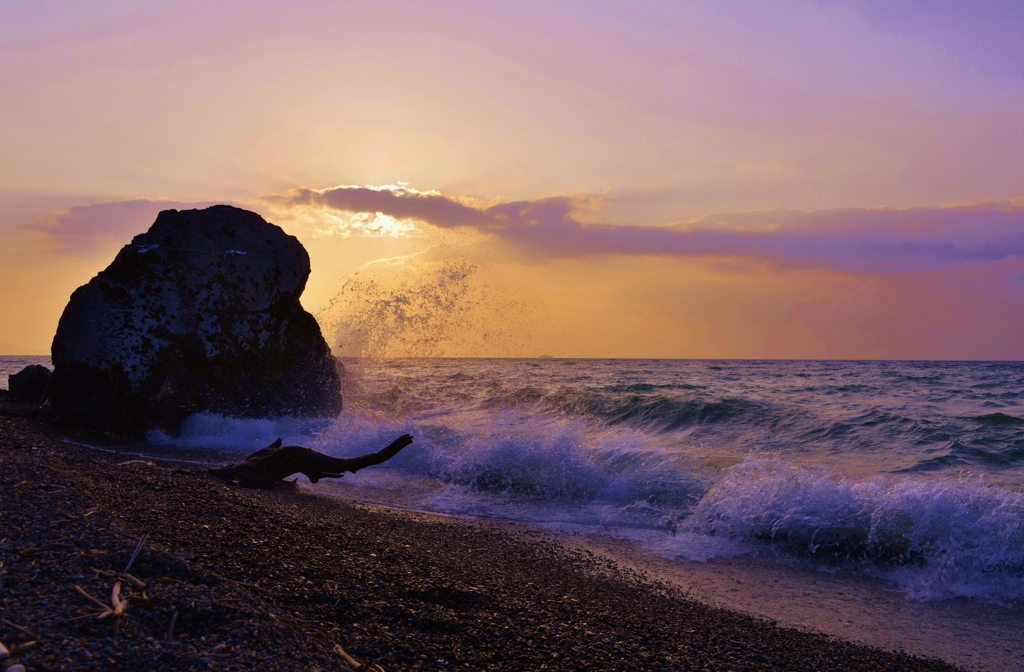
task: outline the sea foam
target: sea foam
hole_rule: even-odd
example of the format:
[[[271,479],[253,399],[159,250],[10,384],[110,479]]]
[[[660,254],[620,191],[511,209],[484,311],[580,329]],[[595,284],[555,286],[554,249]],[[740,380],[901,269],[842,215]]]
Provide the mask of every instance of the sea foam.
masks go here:
[[[704,496],[686,526],[689,530],[776,545],[792,554],[834,564],[866,563],[902,584],[912,596],[922,599],[953,596],[979,596],[1001,599],[1024,598],[1024,493],[993,486],[980,476],[935,479],[878,477],[860,482],[826,471],[798,467],[784,460],[751,458],[734,467]]]
[[[152,444],[249,451],[261,449],[278,438],[344,458],[375,451],[407,432],[416,441],[388,463],[345,477],[337,486],[352,498],[439,512],[504,517],[568,530],[616,536],[670,558],[700,560],[743,553],[833,571],[844,569],[892,579],[918,600],[967,595],[1002,602],[1024,599],[1024,506],[1020,473],[1024,436],[1019,390],[1024,368],[1014,365],[895,363],[735,363],[595,361],[409,360],[346,365],[346,412],[334,420],[267,419],[241,420],[206,414],[190,417],[177,438],[158,432],[149,435]]]

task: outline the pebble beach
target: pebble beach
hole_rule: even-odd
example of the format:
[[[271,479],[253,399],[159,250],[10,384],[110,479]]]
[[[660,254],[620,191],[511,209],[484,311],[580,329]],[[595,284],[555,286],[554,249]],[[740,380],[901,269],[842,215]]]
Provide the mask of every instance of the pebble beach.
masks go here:
[[[98,451],[71,443],[52,419],[0,393],[0,640],[8,653],[0,668],[36,670],[519,670],[825,670],[952,670],[950,665],[804,632],[694,601],[680,591],[582,548],[567,548],[550,535],[526,527],[407,512],[340,501],[308,494],[246,490],[218,481],[194,465]]]

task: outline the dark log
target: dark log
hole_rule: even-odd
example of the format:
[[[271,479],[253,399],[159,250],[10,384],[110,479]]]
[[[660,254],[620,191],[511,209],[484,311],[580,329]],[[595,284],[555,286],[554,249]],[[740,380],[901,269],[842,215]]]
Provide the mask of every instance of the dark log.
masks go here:
[[[280,438],[268,447],[250,455],[243,462],[217,469],[208,470],[210,474],[223,479],[236,482],[243,487],[263,489],[279,489],[284,483],[283,478],[296,473],[302,473],[314,484],[322,478],[341,478],[345,472],[355,473],[360,469],[382,463],[395,456],[405,447],[411,444],[413,440],[409,434],[405,434],[380,451],[353,458],[338,458],[301,446],[283,446]]]

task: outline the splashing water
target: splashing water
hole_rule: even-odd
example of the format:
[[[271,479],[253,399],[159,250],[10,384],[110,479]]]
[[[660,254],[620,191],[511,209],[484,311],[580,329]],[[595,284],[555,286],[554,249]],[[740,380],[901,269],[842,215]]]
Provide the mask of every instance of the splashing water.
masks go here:
[[[471,296],[471,279],[478,268],[465,261],[450,262],[426,272],[396,271],[398,277],[386,278],[363,274],[350,278],[318,318],[327,323],[326,332],[334,334],[335,350],[347,357],[365,357],[381,359],[396,355],[411,356],[443,356],[457,334],[456,326],[465,320],[476,306],[476,297]]]
[[[334,352],[340,356],[380,360],[396,357],[443,357],[472,355],[497,351],[515,353],[523,350],[530,336],[523,319],[534,311],[533,306],[510,290],[496,290],[484,280],[479,267],[464,260],[451,260],[446,262],[409,264],[387,271],[364,271],[349,278],[340,290],[316,316],[325,333],[333,338]]]

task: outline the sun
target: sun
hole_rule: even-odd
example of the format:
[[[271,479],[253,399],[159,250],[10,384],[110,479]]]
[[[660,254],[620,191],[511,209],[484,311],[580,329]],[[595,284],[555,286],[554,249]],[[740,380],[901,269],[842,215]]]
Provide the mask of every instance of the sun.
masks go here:
[[[396,218],[380,212],[370,213],[338,212],[319,210],[315,214],[316,223],[313,230],[315,237],[339,236],[347,238],[354,234],[367,237],[384,238],[409,238],[423,233],[412,219]]]

